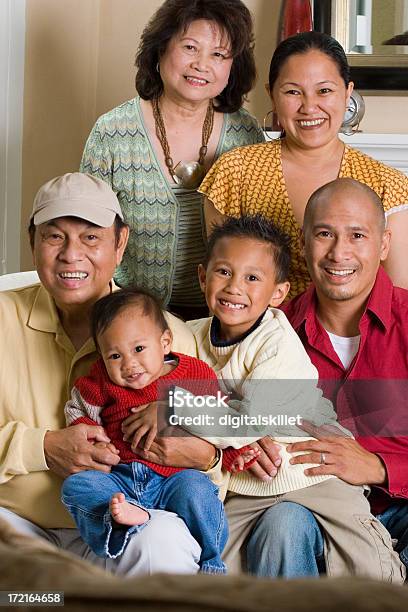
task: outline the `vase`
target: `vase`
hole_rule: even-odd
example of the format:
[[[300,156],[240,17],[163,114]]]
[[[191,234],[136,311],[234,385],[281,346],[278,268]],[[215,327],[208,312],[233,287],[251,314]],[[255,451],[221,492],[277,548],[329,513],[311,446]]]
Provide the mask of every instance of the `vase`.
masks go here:
[[[313,30],[311,7],[310,0],[284,0],[281,11],[281,21],[279,37],[279,42],[297,33],[309,31]]]

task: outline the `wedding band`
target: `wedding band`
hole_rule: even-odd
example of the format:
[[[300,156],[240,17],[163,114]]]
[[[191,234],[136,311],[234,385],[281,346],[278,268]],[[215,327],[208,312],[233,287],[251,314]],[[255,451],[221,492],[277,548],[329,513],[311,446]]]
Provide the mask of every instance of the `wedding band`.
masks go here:
[[[320,464],[325,465],[326,463],[326,457],[324,452],[321,452],[320,455]]]

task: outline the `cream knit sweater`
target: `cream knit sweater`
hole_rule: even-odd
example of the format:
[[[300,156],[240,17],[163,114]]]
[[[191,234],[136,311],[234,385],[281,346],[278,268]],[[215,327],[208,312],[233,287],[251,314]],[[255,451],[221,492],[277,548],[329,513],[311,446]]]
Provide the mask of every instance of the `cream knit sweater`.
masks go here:
[[[301,342],[282,311],[270,308],[258,325],[238,343],[215,346],[211,340],[212,317],[187,322],[197,341],[199,358],[208,363],[216,372],[226,393],[232,391],[242,399],[229,401],[228,409],[214,409],[220,413],[245,414],[301,415],[317,425],[328,424],[337,424],[335,412],[331,403],[323,397],[317,386],[318,375]],[[269,433],[273,433],[273,439],[280,444],[282,463],[275,478],[268,482],[257,479],[248,472],[226,475],[229,479],[228,490],[244,495],[257,496],[271,496],[307,487],[325,480],[333,476],[305,476],[304,470],[313,464],[292,465],[288,462],[292,455],[285,450],[289,443],[311,439],[301,435],[303,430],[290,428],[269,427],[269,431],[262,429],[258,434],[250,427],[242,437],[223,437],[211,436],[208,427],[193,426],[188,428],[191,432],[210,441],[221,448],[229,446],[239,448]],[[194,416],[194,410],[183,408],[177,414]],[[273,382],[268,393],[268,380]]]

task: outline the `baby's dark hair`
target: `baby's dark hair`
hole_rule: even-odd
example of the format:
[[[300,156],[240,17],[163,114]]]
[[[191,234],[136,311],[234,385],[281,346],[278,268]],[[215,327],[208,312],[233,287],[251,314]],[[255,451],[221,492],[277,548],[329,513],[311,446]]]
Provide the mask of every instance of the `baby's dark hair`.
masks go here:
[[[205,265],[207,266],[212,256],[216,243],[224,238],[246,238],[264,242],[270,245],[272,254],[276,269],[276,282],[283,282],[288,279],[290,264],[290,251],[289,246],[290,240],[288,236],[263,215],[258,214],[256,215],[245,215],[236,218],[234,217],[228,218],[224,223],[213,225],[212,232],[209,237],[207,247],[207,251]]]
[[[163,313],[162,307],[158,299],[148,291],[142,288],[133,287],[121,289],[103,297],[96,302],[91,311],[91,317],[90,322],[91,330],[91,334],[97,347],[98,343],[97,338],[110,326],[113,321],[123,309],[129,306],[139,306],[144,316],[150,317],[162,332],[170,328]]]

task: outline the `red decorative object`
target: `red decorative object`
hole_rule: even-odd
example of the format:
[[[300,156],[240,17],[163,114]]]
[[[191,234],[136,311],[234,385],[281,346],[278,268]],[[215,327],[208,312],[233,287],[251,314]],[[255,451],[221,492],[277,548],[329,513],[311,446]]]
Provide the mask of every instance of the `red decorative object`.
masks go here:
[[[278,37],[278,43],[287,38],[299,32],[311,31],[313,28],[311,7],[310,0],[284,0],[282,4],[280,17]],[[277,120],[276,114],[272,112],[272,130],[279,131],[280,127]]]
[[[281,25],[280,29],[279,42],[299,32],[311,31],[313,29],[311,7],[310,0],[284,0],[281,12]]]

